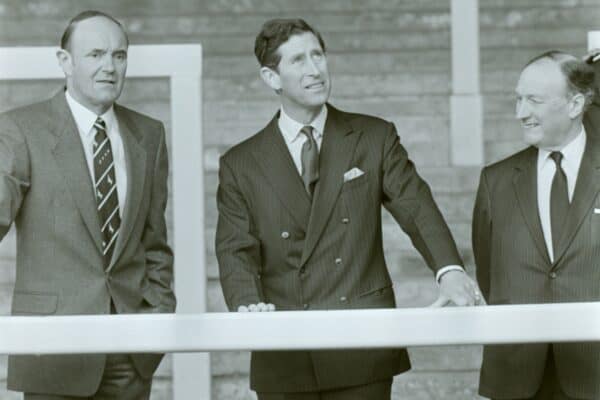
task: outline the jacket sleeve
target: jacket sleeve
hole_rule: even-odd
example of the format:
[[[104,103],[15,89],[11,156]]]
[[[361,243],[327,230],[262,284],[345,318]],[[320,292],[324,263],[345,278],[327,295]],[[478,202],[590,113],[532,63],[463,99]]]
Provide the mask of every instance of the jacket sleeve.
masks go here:
[[[257,237],[247,201],[245,199],[236,179],[234,171],[222,157],[220,161],[219,176],[219,185],[217,193],[217,205],[219,213],[216,235],[216,251],[219,267],[221,284],[226,303],[230,311],[236,311],[239,305],[255,304],[261,301],[261,293],[260,274],[261,259],[260,242]]]
[[[476,267],[476,275],[479,286],[486,301],[489,300],[490,282],[490,250],[492,222],[490,211],[490,199],[485,171],[485,168],[481,174],[473,213],[472,234],[472,244]]]
[[[0,116],[0,241],[5,236],[19,211],[30,185],[30,166],[29,155],[25,139],[17,126],[6,113]]]
[[[435,272],[445,266],[463,264],[450,231],[432,196],[429,186],[418,174],[405,149],[400,143],[394,125],[390,123],[383,148],[383,165],[382,169],[383,177],[383,205],[392,215],[409,237],[430,268]]]
[[[173,253],[167,242],[167,229],[165,219],[165,212],[168,194],[167,182],[168,174],[168,159],[165,138],[164,127],[161,123],[160,141],[157,150],[156,160],[153,169],[153,180],[150,205],[142,238],[146,256],[146,264],[148,271],[148,277],[153,289],[160,294],[160,303],[157,308],[156,312],[174,312],[176,303],[175,296],[172,289],[173,275]]]

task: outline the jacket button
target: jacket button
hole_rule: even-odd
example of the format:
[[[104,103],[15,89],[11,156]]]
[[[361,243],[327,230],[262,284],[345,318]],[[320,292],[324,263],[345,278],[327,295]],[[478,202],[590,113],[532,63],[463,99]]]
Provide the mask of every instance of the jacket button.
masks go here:
[[[350,218],[342,218],[341,222],[344,224],[348,224],[350,220],[348,219]]]
[[[342,263],[342,259],[340,258],[336,258],[335,260],[335,264],[337,265],[341,265]]]
[[[549,275],[551,279],[555,279],[557,276],[558,275],[554,272],[551,272]]]
[[[303,240],[305,237],[305,233],[303,232],[299,232],[297,235],[298,239]]]
[[[309,309],[309,304],[305,303],[306,304],[303,304],[304,311],[305,310]]]
[[[347,300],[348,299],[344,296],[343,295],[340,299],[341,302],[346,302]]]
[[[286,239],[288,239],[290,236],[289,232],[285,231],[284,230],[281,234],[281,238]]]
[[[306,271],[305,267],[301,267],[299,271],[300,275],[304,275]]]

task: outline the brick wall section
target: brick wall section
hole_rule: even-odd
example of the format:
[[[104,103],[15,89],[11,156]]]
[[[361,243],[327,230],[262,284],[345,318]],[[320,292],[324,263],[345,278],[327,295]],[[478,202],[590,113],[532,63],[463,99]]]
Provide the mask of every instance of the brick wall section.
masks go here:
[[[257,64],[252,55],[253,39],[262,23],[269,18],[279,16],[301,16],[321,30],[328,47],[330,68],[333,79],[332,103],[343,109],[377,115],[395,122],[402,141],[423,176],[427,179],[459,245],[469,271],[473,272],[470,238],[471,211],[480,168],[457,168],[449,165],[449,148],[450,40],[449,0],[309,0],[212,0],[128,1],[58,0],[52,1],[0,0],[0,46],[55,45],[68,19],[78,11],[91,8],[107,11],[124,22],[132,44],[202,43],[204,49],[203,112],[206,197],[206,232],[210,311],[224,311],[225,307],[218,281],[218,272],[213,248],[216,219],[216,197],[218,157],[228,148],[260,129],[272,117],[278,101],[259,79]],[[484,95],[484,128],[486,163],[497,160],[521,147],[519,129],[514,120],[514,90],[520,67],[530,57],[546,49],[558,47],[579,55],[584,53],[586,31],[596,29],[600,16],[600,0],[480,0],[482,83]],[[395,379],[394,398],[411,400],[456,399],[476,399],[480,347],[476,346],[410,348],[414,370]],[[384,213],[385,246],[399,304],[403,307],[423,306],[435,300],[436,289],[429,272],[408,239],[388,214]],[[248,352],[225,352],[212,354],[213,399],[253,399],[254,395],[247,389]],[[169,89],[167,80],[138,79],[128,81],[121,102],[162,120],[170,127]],[[44,97],[61,83],[55,82],[0,82],[0,111]],[[14,231],[0,245],[0,314],[7,314],[14,277]],[[153,400],[171,398],[170,361],[168,357],[160,368],[153,390]],[[6,358],[0,355],[0,388],[6,379]],[[0,400],[21,398],[1,388]],[[167,212],[170,230],[173,226],[170,206]]]

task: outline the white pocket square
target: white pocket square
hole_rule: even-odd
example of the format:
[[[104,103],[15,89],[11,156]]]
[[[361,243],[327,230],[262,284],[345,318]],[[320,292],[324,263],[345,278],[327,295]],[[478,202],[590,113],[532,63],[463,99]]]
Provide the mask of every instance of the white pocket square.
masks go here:
[[[345,172],[343,178],[343,182],[347,182],[349,181],[357,178],[364,174],[364,172],[360,169],[356,167],[353,168]]]
[[[594,208],[594,214],[600,214],[600,208]]]

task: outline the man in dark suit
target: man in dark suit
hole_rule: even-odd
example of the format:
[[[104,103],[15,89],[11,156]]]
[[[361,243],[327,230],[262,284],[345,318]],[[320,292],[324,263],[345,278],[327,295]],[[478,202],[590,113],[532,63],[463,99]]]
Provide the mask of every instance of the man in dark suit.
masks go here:
[[[13,315],[57,315],[174,312],[175,298],[171,288],[173,257],[167,242],[164,213],[167,200],[168,165],[163,123],[113,103],[121,93],[126,71],[128,39],[120,23],[107,14],[90,11],[76,16],[65,30],[57,56],[66,77],[66,85],[49,100],[0,114],[0,238],[4,237],[14,221],[17,231],[17,255],[16,278],[12,307]],[[161,360],[162,354],[111,355],[16,356],[9,358],[8,389],[25,392],[25,400],[94,399],[149,399],[152,375]]]
[[[600,195],[600,156],[599,127],[590,122],[591,113],[598,112],[590,108],[593,96],[594,74],[592,68],[571,55],[556,51],[551,51],[534,58],[522,70],[516,89],[517,99],[516,116],[521,122],[524,140],[530,147],[483,169],[475,206],[473,224],[473,246],[477,268],[477,279],[488,304],[552,303],[600,300]],[[480,394],[496,399],[600,399],[600,343],[543,343],[536,344],[485,346],[480,381]]]
[[[265,83],[279,95],[281,107],[269,124],[254,136],[230,149],[220,160],[220,179],[217,199],[219,211],[216,244],[222,287],[229,310],[243,311],[395,308],[394,293],[382,250],[381,205],[385,206],[408,234],[440,282],[442,301],[449,299],[460,305],[475,304],[478,291],[476,285],[463,271],[455,244],[426,184],[419,176],[400,143],[393,124],[375,117],[343,112],[326,103],[331,90],[324,43],[319,33],[301,19],[268,20],[256,38],[255,53],[261,66],[260,73]],[[252,352],[251,385],[261,399],[389,399],[392,377],[411,368],[405,349],[378,350],[292,351]]]

